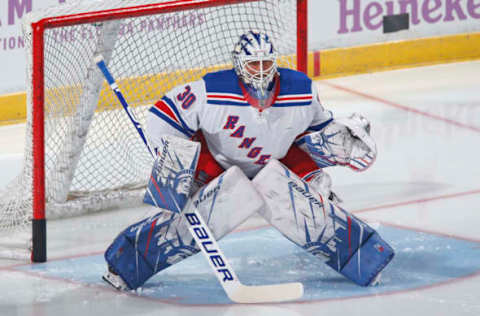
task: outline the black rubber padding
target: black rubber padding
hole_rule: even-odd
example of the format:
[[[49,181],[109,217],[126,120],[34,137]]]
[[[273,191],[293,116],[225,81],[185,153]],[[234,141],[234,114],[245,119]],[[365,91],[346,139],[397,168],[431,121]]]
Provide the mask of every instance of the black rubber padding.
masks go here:
[[[383,33],[387,33],[396,32],[401,30],[405,30],[409,29],[409,14],[407,13],[403,13],[403,14],[384,16],[383,19]]]

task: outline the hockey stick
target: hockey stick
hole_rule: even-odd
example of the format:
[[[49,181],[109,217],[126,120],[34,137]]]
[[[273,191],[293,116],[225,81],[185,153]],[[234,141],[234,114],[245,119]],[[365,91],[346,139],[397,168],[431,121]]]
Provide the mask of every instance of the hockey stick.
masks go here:
[[[189,226],[189,230],[203,254],[206,258],[228,297],[234,302],[239,303],[257,303],[280,302],[298,299],[302,297],[303,293],[303,284],[298,282],[268,285],[254,286],[248,286],[241,283],[235,273],[219,246],[213,235],[201,216],[197,212],[195,207],[186,207],[182,213],[185,217]],[[148,142],[141,125],[135,117],[113,77],[106,65],[102,56],[99,55],[95,57],[95,62],[102,73],[132,122],[151,155],[155,158],[154,152]],[[192,211],[187,211],[187,209],[192,209]]]

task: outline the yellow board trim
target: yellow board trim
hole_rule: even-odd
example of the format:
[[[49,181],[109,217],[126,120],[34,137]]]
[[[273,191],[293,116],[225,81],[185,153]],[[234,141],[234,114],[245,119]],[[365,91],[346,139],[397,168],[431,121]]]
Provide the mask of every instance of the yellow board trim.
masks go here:
[[[26,118],[26,92],[18,92],[20,93],[15,93],[3,95],[0,95],[0,125],[13,124],[17,123],[24,122]]]
[[[321,75],[314,78],[318,79],[324,79],[335,77],[405,68],[444,63],[472,60],[480,58],[480,33],[469,33],[465,34],[460,34],[384,43],[346,48],[341,48],[326,50],[320,52],[320,63]],[[309,73],[313,74],[313,69],[309,69]]]
[[[315,79],[321,79],[365,73],[436,64],[480,59],[480,33],[460,34],[391,42],[344,48],[331,49],[320,51],[320,76],[314,76],[313,57],[313,51],[308,54],[308,75]],[[26,118],[26,96],[25,92],[0,95],[0,125],[24,122]],[[143,78],[125,79],[125,81],[151,80],[158,81],[164,81],[168,78],[164,74],[151,76],[151,78]],[[103,103],[107,107],[115,103],[111,94],[105,93],[108,89],[104,87],[102,94],[105,98]],[[166,91],[157,91],[153,90],[148,92],[152,97],[157,98]],[[126,91],[127,99],[135,98],[136,91]],[[184,73],[180,77],[197,77],[193,73]],[[205,69],[201,74],[224,67]],[[173,87],[176,82],[169,82],[168,87]],[[119,87],[123,86],[124,81],[120,80]]]

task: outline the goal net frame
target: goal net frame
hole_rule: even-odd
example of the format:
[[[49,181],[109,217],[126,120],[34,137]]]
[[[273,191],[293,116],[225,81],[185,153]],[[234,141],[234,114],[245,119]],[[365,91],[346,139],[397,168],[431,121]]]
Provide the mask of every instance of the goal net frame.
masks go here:
[[[261,0],[178,0],[152,4],[133,6],[122,8],[43,18],[31,24],[32,36],[32,107],[32,143],[33,161],[32,206],[33,210],[32,223],[32,248],[31,261],[36,262],[45,262],[47,258],[46,217],[45,158],[45,151],[44,108],[45,104],[44,73],[44,34],[46,30],[56,28],[81,24],[101,22],[156,14],[169,13],[210,7],[231,5],[250,2],[261,2]],[[297,58],[297,70],[307,73],[307,0],[296,0],[297,10],[296,22],[297,32],[296,56]]]

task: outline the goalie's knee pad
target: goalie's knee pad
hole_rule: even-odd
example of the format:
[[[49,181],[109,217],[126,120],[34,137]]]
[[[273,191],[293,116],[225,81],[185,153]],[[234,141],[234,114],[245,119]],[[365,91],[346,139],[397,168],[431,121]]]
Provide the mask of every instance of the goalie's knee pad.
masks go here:
[[[360,220],[329,201],[327,198],[316,192],[307,184],[276,160],[271,160],[257,175],[253,180],[254,185],[264,198],[266,206],[261,214],[275,227],[290,240],[315,255],[326,259],[327,264],[357,284],[365,286],[370,284],[380,272],[390,261],[394,254],[393,249],[384,241],[380,238],[376,231]]]
[[[132,225],[122,232],[118,236],[106,251],[105,258],[112,271],[121,276],[130,289],[135,289],[141,286],[154,274],[183,259],[199,251],[199,249],[190,233],[183,213],[176,213],[162,209],[158,214]],[[188,203],[186,207],[195,207],[207,223],[215,238],[219,239],[231,231],[263,206],[264,202],[249,180],[238,167],[232,167],[198,191],[191,198],[193,203]]]

